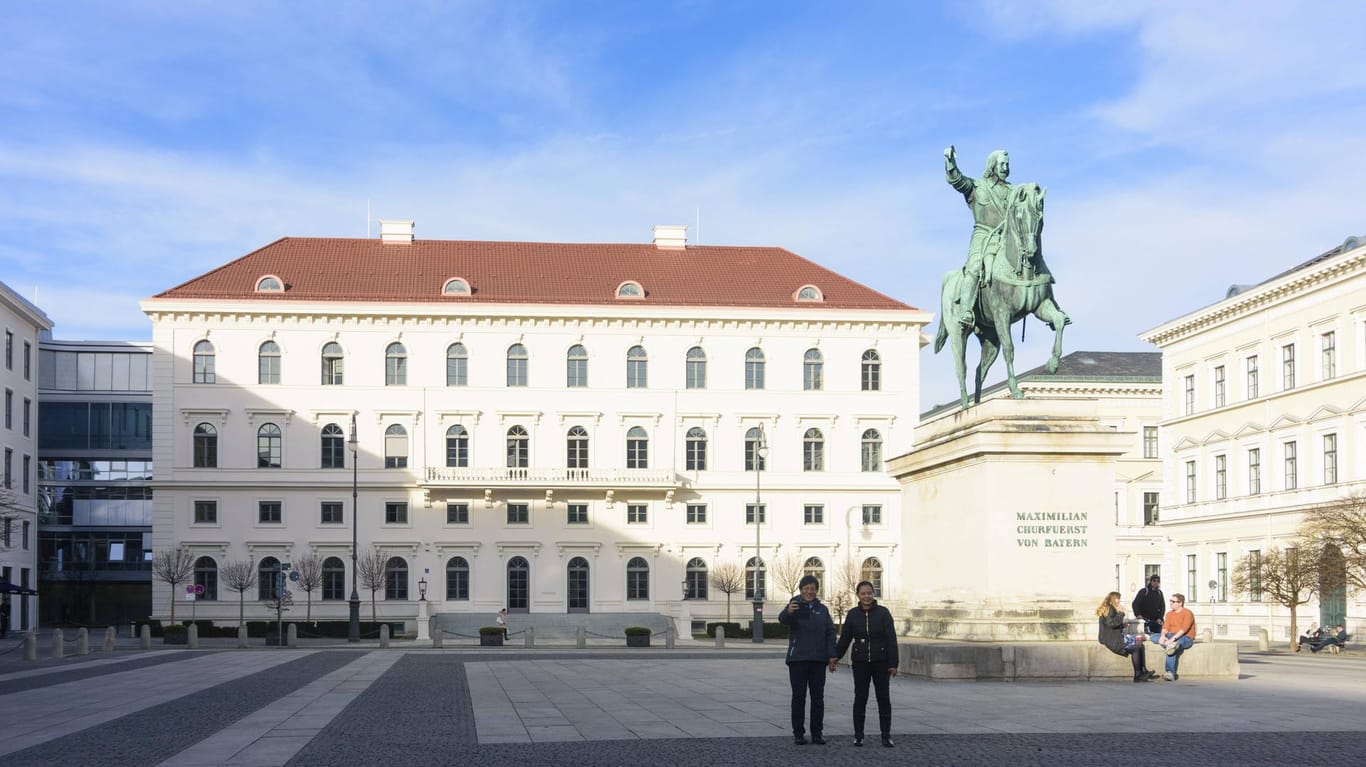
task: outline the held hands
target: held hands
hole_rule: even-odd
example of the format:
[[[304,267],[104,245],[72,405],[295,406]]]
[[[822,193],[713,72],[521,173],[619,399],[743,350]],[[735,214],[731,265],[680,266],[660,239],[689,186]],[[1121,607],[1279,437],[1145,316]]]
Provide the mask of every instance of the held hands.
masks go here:
[[[838,657],[831,657],[828,661],[828,669],[829,673],[835,673],[837,668],[838,661]]]
[[[898,671],[897,667],[891,667],[888,669],[889,677],[895,677]]]

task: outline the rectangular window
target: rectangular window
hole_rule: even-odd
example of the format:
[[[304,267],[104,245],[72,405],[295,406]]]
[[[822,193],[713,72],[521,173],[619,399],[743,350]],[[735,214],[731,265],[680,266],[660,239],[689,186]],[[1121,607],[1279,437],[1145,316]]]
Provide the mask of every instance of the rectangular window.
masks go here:
[[[408,506],[407,502],[385,502],[385,524],[408,524]]]
[[[1144,492],[1143,497],[1143,525],[1150,525],[1157,524],[1159,520],[1159,492]]]
[[[699,354],[695,357],[690,351],[686,364],[685,387],[689,389],[706,389],[706,363],[705,356]]]
[[[1298,484],[1297,457],[1297,443],[1292,441],[1284,443],[1284,489],[1289,490],[1297,489]]]
[[[23,370],[23,376],[26,381],[31,380],[31,343],[25,340],[24,345]]]
[[[814,504],[816,505],[804,505],[804,524],[809,525],[820,525],[824,524],[824,505]]]
[[[1197,560],[1195,555],[1186,555],[1187,583],[1186,601],[1188,605],[1198,602]]]
[[[13,370],[13,348],[14,336],[12,332],[7,330],[5,333],[5,363],[6,369]]]
[[[1186,503],[1194,503],[1196,499],[1196,466],[1195,461],[1187,461],[1185,464],[1186,490]]]
[[[1322,380],[1328,380],[1334,378],[1336,374],[1336,363],[1335,332],[1330,331],[1321,335],[1321,364]]]
[[[648,504],[627,504],[627,524],[644,524],[648,523]]]
[[[506,385],[509,387],[523,387],[527,386],[527,366],[528,360],[524,358],[517,358],[509,357],[507,360],[507,366]]]
[[[862,525],[869,526],[881,525],[883,520],[882,513],[882,505],[862,505]]]
[[[588,361],[586,357],[574,357],[572,356],[567,358],[566,363],[567,367],[566,384],[567,388],[583,388],[588,386]],[[510,382],[509,385],[515,385]]]
[[[1216,600],[1220,602],[1228,602],[1228,573],[1227,552],[1220,552],[1216,554],[1216,581],[1217,587]]]
[[[567,510],[567,524],[572,525],[585,525],[589,523],[588,509],[588,505],[584,503],[569,503],[566,508]]]
[[[446,507],[446,524],[453,525],[465,525],[469,524],[469,504],[462,502],[447,502]]]
[[[3,480],[3,487],[8,488],[13,488],[12,475],[13,451],[11,448],[5,448],[4,453]]]
[[[1249,482],[1248,491],[1249,495],[1256,495],[1260,494],[1261,488],[1261,473],[1260,448],[1253,448],[1248,450],[1248,472]]]
[[[1144,583],[1146,584],[1154,576],[1161,578],[1161,565],[1153,564],[1144,564]]]
[[[1223,407],[1226,402],[1226,392],[1225,369],[1223,365],[1215,367],[1213,372],[1214,382],[1214,407],[1219,408]]]
[[[1194,375],[1188,375],[1184,377],[1184,415],[1192,415],[1195,411],[1195,379]]]
[[[514,525],[529,525],[529,504],[525,503],[508,503],[506,515],[507,524]]]
[[[31,436],[31,411],[32,401],[26,397],[23,401],[22,414],[22,432],[23,436],[27,437]]]
[[[761,390],[765,388],[765,363],[761,356],[757,358],[751,358],[747,355],[745,363],[745,390]]]
[[[30,549],[30,521],[23,521],[22,524],[21,537],[21,544],[23,549],[26,550]],[[111,547],[115,544],[111,543]]]
[[[1289,344],[1282,347],[1283,369],[1283,390],[1290,390],[1295,388],[1295,348],[1294,344]]]
[[[258,383],[264,385],[280,384],[280,370],[281,358],[278,353],[258,353]]]
[[[335,501],[326,501],[320,503],[320,523],[328,525],[340,524],[344,524],[344,511],[343,503]]]
[[[1250,400],[1259,397],[1258,357],[1254,355],[1246,358],[1246,398]]]
[[[1261,554],[1260,550],[1250,550],[1247,555],[1248,561],[1249,587],[1249,600],[1253,602],[1262,602],[1261,558]]]
[[[648,360],[642,357],[636,358],[631,358],[628,354],[627,365],[626,388],[647,388],[648,382]]]
[[[12,390],[7,389],[5,392],[4,405],[4,423],[6,429],[12,429],[13,413],[13,406],[14,394]]]
[[[686,510],[686,522],[689,524],[705,524],[707,521],[707,508],[706,504],[688,504]]]
[[[210,500],[195,500],[193,506],[194,524],[217,524],[217,502]]]
[[[1338,480],[1338,458],[1336,434],[1328,434],[1323,436],[1323,450],[1324,484],[1329,485],[1336,484]]]
[[[278,501],[262,501],[258,503],[258,522],[262,524],[280,524],[282,521],[282,503]]]
[[[759,524],[764,524],[766,521],[766,504],[746,504],[746,511],[745,524],[755,524],[756,509],[757,507]]]
[[[1146,459],[1155,459],[1159,457],[1158,442],[1158,427],[1154,426],[1143,426],[1143,457]]]
[[[32,458],[28,455],[24,455],[22,459],[22,492],[26,495],[31,493],[31,484]]]
[[[1221,500],[1227,498],[1227,461],[1225,455],[1215,456],[1215,498]]]
[[[468,385],[468,358],[464,356],[455,356],[448,352],[447,361],[447,386],[464,386]]]

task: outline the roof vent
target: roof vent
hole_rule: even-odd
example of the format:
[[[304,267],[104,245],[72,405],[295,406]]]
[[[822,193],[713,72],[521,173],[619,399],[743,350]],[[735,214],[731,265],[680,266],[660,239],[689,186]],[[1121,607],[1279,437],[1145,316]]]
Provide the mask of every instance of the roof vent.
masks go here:
[[[412,244],[414,237],[413,231],[415,224],[414,220],[387,220],[381,219],[379,223],[381,228],[380,235],[381,242],[385,244]]]
[[[653,227],[654,245],[660,249],[684,249],[687,243],[686,236],[687,225],[658,225]]]

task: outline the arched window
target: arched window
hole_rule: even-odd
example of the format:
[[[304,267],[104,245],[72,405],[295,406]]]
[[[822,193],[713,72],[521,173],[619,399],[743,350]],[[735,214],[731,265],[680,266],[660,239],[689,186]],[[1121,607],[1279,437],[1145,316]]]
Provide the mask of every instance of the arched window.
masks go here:
[[[258,384],[280,384],[281,351],[279,345],[275,342],[267,340],[258,347]]]
[[[880,357],[876,350],[869,349],[863,353],[861,368],[861,390],[866,391],[880,391]]]
[[[577,388],[588,387],[588,355],[584,346],[575,344],[569,348],[566,355],[566,386],[570,388]],[[509,372],[509,386],[513,385],[511,381],[511,372]]]
[[[863,431],[861,442],[862,446],[861,453],[861,470],[865,472],[882,472],[882,439],[879,432],[873,428]]]
[[[528,385],[528,354],[526,348],[521,344],[512,344],[507,351],[507,363],[506,386],[511,387],[524,387]]]
[[[700,346],[690,348],[686,355],[686,377],[685,385],[687,389],[705,389],[707,385],[707,357],[705,352]]]
[[[200,423],[195,428],[193,434],[193,466],[197,468],[217,468],[218,442],[218,435],[215,427],[207,423]]]
[[[406,430],[402,425],[392,424],[385,429],[385,469],[406,468],[408,464],[408,440]]]
[[[684,599],[691,600],[708,600],[708,569],[704,559],[694,557],[687,562],[685,573],[685,588]]]
[[[753,600],[757,594],[759,599],[764,599],[766,582],[766,566],[762,559],[757,557],[752,557],[746,563],[746,599]]]
[[[470,567],[466,559],[458,556],[450,558],[446,565],[446,601],[469,601],[469,591]]]
[[[567,432],[566,449],[567,467],[571,469],[588,469],[588,434],[582,426],[574,426]]]
[[[215,384],[215,351],[213,346],[207,339],[196,343],[193,349],[193,382],[199,384]]]
[[[635,425],[628,430],[626,441],[626,464],[628,469],[643,469],[648,468],[648,438],[644,429]]]
[[[272,556],[268,556],[259,561],[257,577],[258,599],[263,601],[274,600],[284,584],[283,574],[280,570],[280,561]]]
[[[526,468],[529,464],[529,436],[526,430],[519,425],[515,425],[508,430],[506,442],[507,452],[507,468]]]
[[[389,600],[407,600],[409,596],[408,581],[408,565],[402,557],[392,557],[386,563],[384,571],[384,599]]]
[[[627,577],[627,600],[649,600],[649,566],[645,559],[640,557],[633,557],[628,561],[626,573]]]
[[[688,430],[685,438],[686,444],[685,455],[686,469],[692,471],[707,470],[707,435],[701,427],[693,427]]]
[[[321,596],[324,601],[340,601],[346,599],[345,586],[345,567],[342,559],[337,557],[328,557],[323,561],[322,566]]]
[[[322,372],[321,381],[322,385],[342,385],[344,378],[344,355],[341,345],[335,342],[329,342],[323,346],[321,356]]]
[[[589,601],[589,583],[590,567],[586,558],[576,556],[569,560],[566,570],[567,606],[569,612],[588,612],[590,606]]]
[[[766,459],[767,443],[761,430],[757,427],[752,427],[746,431],[744,448],[745,464],[745,471],[760,471],[767,470]]]
[[[466,280],[462,278],[452,278],[445,283],[442,291],[443,295],[452,296],[469,296],[471,292],[470,286]]]
[[[637,345],[629,349],[627,353],[627,371],[626,384],[627,388],[646,388],[648,375],[648,355],[642,346]]]
[[[282,432],[276,424],[267,423],[258,428],[257,438],[258,468],[280,468],[282,464]]]
[[[818,595],[822,595],[828,592],[826,582],[824,565],[821,559],[817,557],[810,557],[803,563],[803,576],[810,575],[818,579],[819,587]]]
[[[813,348],[805,351],[803,362],[803,389],[808,391],[823,390],[823,356],[818,349]]]
[[[875,557],[869,557],[863,561],[860,573],[860,580],[865,580],[872,583],[874,592],[874,597],[879,599],[882,598],[882,588],[883,568],[879,560]]]
[[[757,347],[748,350],[745,355],[745,390],[760,390],[765,388],[765,357],[763,351]]]
[[[257,292],[281,292],[285,289],[279,279],[273,276],[266,276],[259,279],[256,288]]]
[[[796,300],[800,302],[819,302],[823,300],[823,296],[819,289],[811,285],[807,285],[802,287],[797,291]]]
[[[459,342],[449,345],[446,351],[446,386],[468,386],[468,354],[465,346]]]
[[[385,386],[397,386],[406,385],[407,358],[406,349],[403,344],[395,342],[388,345],[385,355]]]
[[[469,435],[465,427],[457,424],[450,427],[446,433],[446,467],[469,467]]]
[[[321,435],[321,468],[327,469],[332,468],[338,469],[345,468],[345,436],[341,428],[336,423],[329,423],[323,429]]]
[[[214,559],[207,556],[201,556],[195,561],[194,570],[194,586],[203,586],[203,594],[195,596],[197,600],[218,600],[218,568]]]
[[[617,298],[627,298],[640,299],[644,297],[643,289],[638,283],[631,281],[625,281],[618,288],[616,294]]]
[[[822,432],[815,428],[810,428],[804,433],[803,442],[803,471],[824,471],[824,440]]]
[[[506,601],[507,609],[511,612],[527,612],[529,605],[529,562],[521,556],[515,556],[508,560],[506,568],[507,578]]]

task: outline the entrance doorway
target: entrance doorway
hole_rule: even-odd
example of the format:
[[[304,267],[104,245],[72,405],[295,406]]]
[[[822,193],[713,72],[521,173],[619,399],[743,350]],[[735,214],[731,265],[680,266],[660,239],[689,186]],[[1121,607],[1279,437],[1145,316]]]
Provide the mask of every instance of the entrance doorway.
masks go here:
[[[582,557],[574,557],[569,562],[567,568],[567,592],[568,596],[567,607],[569,613],[589,613],[589,565],[586,559]]]
[[[1330,545],[1324,548],[1319,561],[1320,595],[1320,610],[1319,623],[1327,635],[1337,625],[1346,625],[1347,602],[1346,597],[1346,566],[1344,556],[1337,547]]]
[[[529,564],[523,557],[515,556],[508,561],[507,568],[507,596],[506,603],[508,611],[525,613],[529,611]]]

